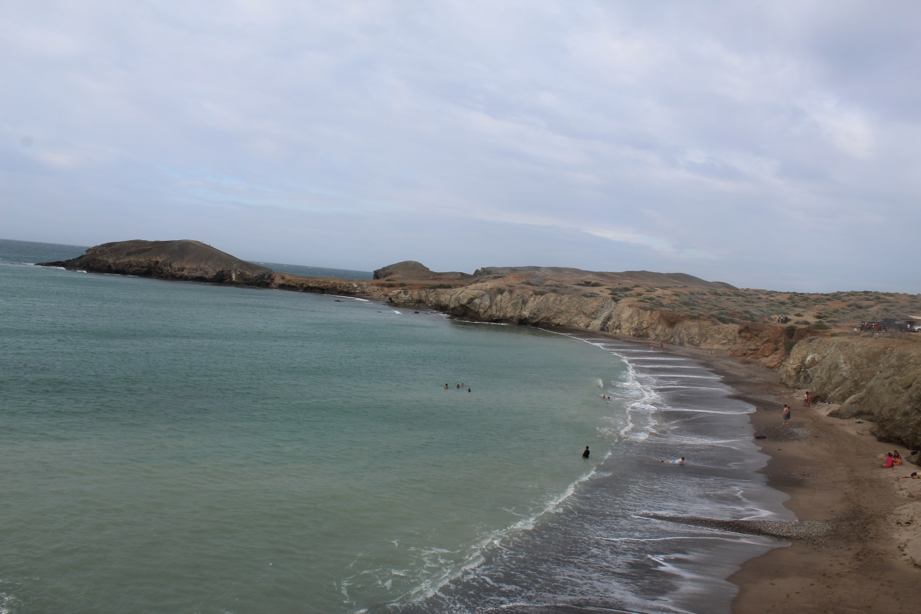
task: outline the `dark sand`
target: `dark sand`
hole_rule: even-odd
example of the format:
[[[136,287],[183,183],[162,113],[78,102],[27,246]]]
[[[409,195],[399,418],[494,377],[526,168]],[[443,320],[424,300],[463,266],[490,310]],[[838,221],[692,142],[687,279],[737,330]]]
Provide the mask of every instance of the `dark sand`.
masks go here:
[[[732,605],[733,612],[848,613],[852,612],[921,613],[921,550],[921,480],[897,479],[921,468],[908,464],[890,469],[882,469],[884,454],[897,448],[904,458],[908,451],[902,447],[878,441],[868,433],[872,424],[826,417],[833,405],[803,406],[803,391],[791,390],[780,384],[778,374],[754,363],[746,365],[724,353],[666,346],[667,351],[698,359],[719,374],[746,401],[758,408],[750,417],[756,433],[766,438],[755,441],[770,459],[765,469],[769,485],[791,496],[786,505],[801,521],[766,527],[784,545],[745,563],[729,580],[741,588]],[[781,409],[784,402],[792,407],[792,424],[782,427]],[[751,532],[766,534],[763,527],[751,527]]]

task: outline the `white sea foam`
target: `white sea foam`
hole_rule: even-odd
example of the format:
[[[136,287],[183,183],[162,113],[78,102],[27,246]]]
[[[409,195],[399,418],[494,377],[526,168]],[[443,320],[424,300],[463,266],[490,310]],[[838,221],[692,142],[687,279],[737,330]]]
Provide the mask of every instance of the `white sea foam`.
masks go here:
[[[650,356],[650,357],[637,356],[631,358],[631,360],[648,361],[675,362],[688,362],[689,359],[681,357]]]
[[[703,379],[717,381],[723,379],[719,376],[715,375],[699,375],[679,374],[669,374],[664,376],[660,375],[656,377],[665,377],[675,379]]]
[[[360,302],[370,302],[370,300],[368,299],[353,296],[339,295],[329,295],[335,298],[346,299],[348,299]]]
[[[667,407],[662,409],[672,412],[677,412],[699,414],[735,415],[751,413],[753,411],[725,411],[702,408]]]
[[[475,321],[459,320],[455,321],[460,324],[478,325],[501,326],[509,326],[509,323],[503,322],[489,322]]]
[[[539,519],[546,515],[558,512],[563,504],[575,493],[579,485],[597,476],[597,466],[573,482],[560,494],[549,499],[542,508],[531,514],[525,516],[510,526],[487,535],[471,547],[468,554],[460,564],[451,566],[449,561],[439,557],[436,564],[426,563],[426,567],[441,567],[444,571],[434,580],[425,580],[418,586],[407,594],[400,598],[397,602],[419,603],[440,594],[441,589],[449,583],[481,565],[484,561],[484,554],[488,549],[501,546],[503,540],[516,533],[532,530]],[[448,552],[440,549],[432,549],[423,554],[428,556]]]
[[[611,542],[633,542],[638,543],[655,542],[676,541],[689,540],[696,541],[704,539],[728,541],[736,543],[740,541],[738,537],[734,535],[730,536],[714,535],[682,535],[678,536],[667,536],[648,538],[620,537],[607,537],[599,536],[598,539]],[[709,529],[705,527],[700,527],[701,531],[706,532],[710,532],[717,529]],[[747,542],[741,540],[745,543],[761,543],[760,541],[754,540]]]
[[[645,364],[641,365],[636,365],[643,369],[691,369],[702,370],[703,367],[696,365],[688,365],[684,366],[680,365],[648,365]]]

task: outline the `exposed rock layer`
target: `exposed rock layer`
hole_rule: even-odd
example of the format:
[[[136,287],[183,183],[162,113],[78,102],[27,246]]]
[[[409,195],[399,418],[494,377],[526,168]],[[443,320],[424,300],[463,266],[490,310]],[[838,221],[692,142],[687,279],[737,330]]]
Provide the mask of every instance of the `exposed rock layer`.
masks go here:
[[[865,418],[875,423],[873,433],[881,439],[902,443],[916,449],[921,446],[921,349],[917,343],[907,339],[868,338],[814,338],[798,343],[780,369],[781,379],[785,385],[799,387],[811,391],[823,400],[842,405],[830,415],[843,418]]]

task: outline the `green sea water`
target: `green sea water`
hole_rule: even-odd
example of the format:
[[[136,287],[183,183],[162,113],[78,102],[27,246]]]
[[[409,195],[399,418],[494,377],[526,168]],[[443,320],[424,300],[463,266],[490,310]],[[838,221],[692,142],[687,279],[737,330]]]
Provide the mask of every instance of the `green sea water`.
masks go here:
[[[420,600],[478,562],[483,552],[507,536],[532,529],[567,507],[574,485],[592,473],[626,426],[630,375],[621,358],[577,340],[530,328],[471,324],[367,301],[276,291],[232,288],[66,271],[27,264],[78,255],[82,249],[1,241],[0,252],[0,606],[5,612],[371,612]],[[600,390],[617,390],[613,403],[598,402]],[[579,456],[586,444],[595,452],[589,462]]]

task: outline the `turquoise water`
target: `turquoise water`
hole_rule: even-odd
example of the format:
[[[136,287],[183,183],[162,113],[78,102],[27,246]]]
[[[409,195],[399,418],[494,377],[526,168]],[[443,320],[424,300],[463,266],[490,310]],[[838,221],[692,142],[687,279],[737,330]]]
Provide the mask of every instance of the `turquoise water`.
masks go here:
[[[211,612],[322,612],[381,611],[391,605],[420,603],[475,567],[495,545],[553,522],[629,427],[628,406],[640,397],[624,360],[613,352],[569,338],[529,328],[470,324],[354,299],[70,272],[26,264],[78,255],[83,249],[0,241],[0,467],[0,553],[0,601],[5,612],[142,611]],[[595,452],[588,463],[579,456],[586,444]],[[602,390],[615,394],[613,403],[599,402]]]

